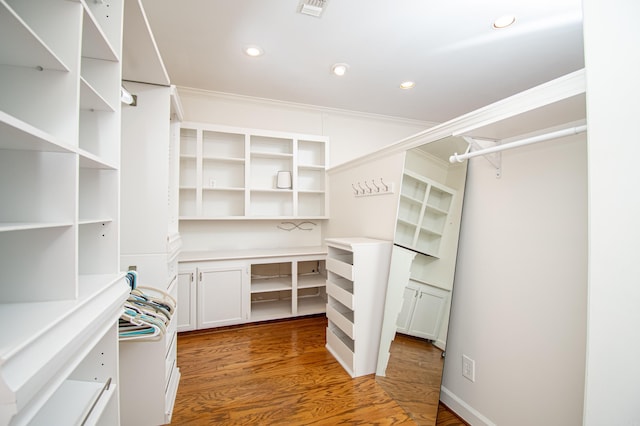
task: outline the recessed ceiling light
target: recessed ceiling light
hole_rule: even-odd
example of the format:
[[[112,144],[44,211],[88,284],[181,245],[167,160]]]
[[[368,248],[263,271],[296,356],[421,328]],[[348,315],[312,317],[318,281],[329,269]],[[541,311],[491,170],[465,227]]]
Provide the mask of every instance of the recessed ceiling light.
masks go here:
[[[411,89],[415,87],[415,82],[411,81],[405,81],[400,84],[400,88],[406,90]]]
[[[349,65],[345,63],[337,63],[333,65],[331,69],[332,73],[338,76],[344,76],[347,71],[349,67]]]
[[[493,24],[493,28],[498,29],[504,28],[509,26],[513,24],[515,21],[515,16],[511,15],[505,15],[495,20]]]
[[[256,57],[260,56],[264,54],[264,50],[260,47],[255,45],[248,45],[250,46],[245,46],[243,50],[245,54],[252,57]]]

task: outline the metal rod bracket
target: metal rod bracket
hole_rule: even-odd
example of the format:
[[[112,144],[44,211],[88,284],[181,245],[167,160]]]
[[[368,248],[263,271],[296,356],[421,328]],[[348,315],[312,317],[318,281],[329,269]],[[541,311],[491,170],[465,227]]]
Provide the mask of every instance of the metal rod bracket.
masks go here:
[[[492,148],[500,145],[499,141],[483,140],[478,140],[467,136],[463,136],[463,139],[469,144],[470,152],[486,150],[488,148]],[[496,152],[484,154],[483,156],[496,170],[496,178],[501,178],[501,151]]]

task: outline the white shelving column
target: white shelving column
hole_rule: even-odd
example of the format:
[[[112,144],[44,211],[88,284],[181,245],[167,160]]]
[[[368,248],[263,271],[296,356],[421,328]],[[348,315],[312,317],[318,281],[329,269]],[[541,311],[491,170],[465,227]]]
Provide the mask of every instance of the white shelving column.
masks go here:
[[[119,215],[120,91],[123,0],[97,2],[53,0],[0,0],[0,91],[0,182],[0,319],[5,325],[0,333],[0,424],[75,424],[86,420],[87,424],[119,424],[117,323],[128,289],[123,273],[119,272]]]

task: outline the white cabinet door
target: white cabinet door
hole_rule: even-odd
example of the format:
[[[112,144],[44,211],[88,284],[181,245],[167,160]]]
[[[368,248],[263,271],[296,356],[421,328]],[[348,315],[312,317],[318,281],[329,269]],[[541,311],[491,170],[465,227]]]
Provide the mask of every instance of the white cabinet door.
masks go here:
[[[196,329],[196,314],[197,310],[196,303],[196,268],[192,268],[188,270],[181,270],[178,275],[178,289],[177,330],[178,332],[194,330]]]
[[[437,338],[444,310],[447,292],[430,286],[426,286],[418,291],[414,309],[409,329],[411,335],[431,340],[436,340]]]
[[[198,268],[197,298],[198,302],[197,323],[198,329],[222,326],[241,323],[245,321],[247,315],[245,289],[248,281],[247,276],[247,268],[243,265],[226,267],[204,268]]]
[[[397,331],[406,334],[430,340],[436,340],[438,337],[440,326],[444,313],[449,292],[445,290],[432,286],[411,281],[405,288],[403,306],[397,321]]]
[[[405,333],[409,333],[409,329],[412,319],[413,312],[415,307],[416,299],[418,292],[414,289],[409,287],[405,287],[404,292],[402,309],[398,315],[397,322],[397,331]]]

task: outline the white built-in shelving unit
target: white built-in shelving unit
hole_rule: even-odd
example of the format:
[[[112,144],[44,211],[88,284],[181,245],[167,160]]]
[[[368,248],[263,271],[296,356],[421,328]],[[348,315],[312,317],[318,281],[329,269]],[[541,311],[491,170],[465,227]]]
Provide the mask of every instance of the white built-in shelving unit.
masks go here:
[[[436,182],[411,170],[404,170],[402,184],[395,239],[396,243],[402,246],[433,257],[439,257],[441,244],[445,231],[456,190]]]
[[[119,267],[119,219],[120,95],[123,0],[107,0],[100,2],[53,0],[0,0],[0,91],[0,195],[3,201],[0,211],[0,320],[5,324],[0,335],[0,424],[74,424],[86,420],[86,424],[119,424],[117,320],[128,289]]]
[[[289,133],[184,122],[181,131],[180,164],[180,220],[256,219],[289,218],[326,219],[328,215],[325,178],[328,156],[328,137]],[[277,172],[290,172],[292,185],[288,188],[277,187]]]
[[[253,322],[296,317],[324,313],[326,308],[326,270],[325,265],[326,247],[312,247],[282,248],[213,252],[182,252],[179,257],[179,288],[178,331],[186,331]]]
[[[324,256],[320,258],[296,257],[279,261],[268,260],[269,263],[260,263],[258,259],[251,262],[250,296],[251,300],[250,309],[250,321],[257,321],[324,313],[326,302],[326,274]]]
[[[389,272],[392,242],[374,239],[356,237],[354,238],[329,238],[325,240],[328,248],[326,263],[328,300],[326,309],[328,321],[326,333],[326,346],[329,351],[352,377],[374,373],[376,369],[387,281]]]

